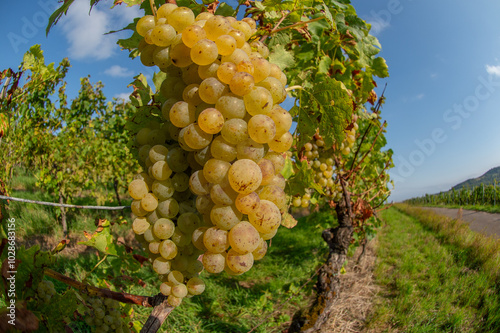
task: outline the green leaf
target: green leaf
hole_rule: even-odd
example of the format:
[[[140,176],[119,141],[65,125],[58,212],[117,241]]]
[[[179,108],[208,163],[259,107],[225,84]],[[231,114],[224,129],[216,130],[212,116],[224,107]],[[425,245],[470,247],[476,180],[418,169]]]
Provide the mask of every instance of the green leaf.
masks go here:
[[[323,20],[312,22],[308,24],[308,30],[311,34],[313,38],[313,40],[319,40],[324,33],[325,31],[330,29],[329,25],[326,19],[324,20]]]
[[[46,28],[46,34],[47,36],[50,30],[59,20],[63,14],[67,14],[67,11],[72,4],[75,0],[65,0],[63,4],[59,8],[54,11],[49,18],[49,20],[48,24]]]
[[[295,63],[294,56],[293,58],[293,53],[289,51],[287,51],[283,45],[276,45],[272,52],[269,56],[269,62],[273,63],[279,66],[281,70],[294,65]]]
[[[389,77],[389,73],[387,64],[384,58],[380,57],[376,57],[373,61],[371,66],[373,70],[375,75],[381,78]]]
[[[90,239],[77,243],[80,244],[85,245],[96,248],[96,249],[105,254],[117,256],[118,254],[118,250],[115,239],[111,233],[110,226],[110,222],[106,220],[102,221],[102,219],[100,225],[99,223],[99,227],[95,233],[90,236]]]
[[[319,103],[322,116],[319,128],[320,132],[324,139],[326,146],[332,146],[334,137],[338,143],[343,141],[345,135],[344,130],[347,125],[351,120],[351,115],[353,110],[352,101],[344,86],[341,82],[331,79],[315,86],[313,94],[317,102]]]
[[[268,47],[271,49],[280,44],[282,45],[286,45],[290,43],[292,37],[290,31],[285,30],[271,35],[268,41]]]
[[[321,83],[314,85],[312,91],[306,91],[301,94],[300,103],[300,108],[298,124],[299,130],[301,134],[301,143],[304,142],[314,135],[315,131],[319,127],[320,134],[324,139],[326,146],[331,146],[335,140],[337,142],[342,142],[344,137],[344,130],[350,120],[352,110],[352,102],[350,97],[342,83],[334,79],[324,77]]]
[[[139,5],[144,1],[142,0],[121,0],[128,6],[126,7],[130,7],[134,5]],[[116,2],[111,8],[114,8],[117,4]]]
[[[261,1],[255,1],[254,4],[256,8],[264,12],[266,11],[266,8]]]
[[[40,45],[38,44],[31,46],[29,50],[23,57],[23,69],[27,70],[31,70],[37,67],[38,67],[39,64],[43,64],[44,62],[43,50],[42,50]]]
[[[218,7],[215,12],[216,15],[227,16],[234,16],[236,13],[235,9],[226,3],[224,2],[222,2]]]
[[[331,14],[330,10],[327,5],[323,2],[323,9],[325,12],[325,16],[327,20],[330,25],[331,28],[335,28],[335,25],[332,14]]]
[[[286,192],[292,195],[301,194],[301,195],[305,194],[305,188],[313,188],[319,193],[324,194],[323,190],[314,180],[315,173],[311,171],[310,167],[307,161],[295,161],[295,167],[296,169],[294,175],[290,177],[287,183],[287,190]]]
[[[318,73],[324,74],[328,73],[332,64],[332,60],[328,55],[324,55],[326,56],[322,57],[319,63],[318,68]]]
[[[155,91],[159,93],[161,85],[165,79],[167,75],[165,72],[159,71],[160,72],[155,72],[153,75],[153,82],[155,86]]]
[[[294,173],[293,168],[293,163],[294,163],[288,156],[285,161],[285,165],[281,172],[281,173],[285,179],[287,179],[291,177]]]

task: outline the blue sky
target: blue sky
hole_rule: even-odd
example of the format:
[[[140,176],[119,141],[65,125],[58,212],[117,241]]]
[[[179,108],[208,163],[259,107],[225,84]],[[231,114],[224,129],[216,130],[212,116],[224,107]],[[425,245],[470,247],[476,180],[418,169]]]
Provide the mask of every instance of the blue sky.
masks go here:
[[[396,201],[418,195],[446,190],[457,183],[471,177],[475,177],[500,164],[500,19],[500,3],[486,0],[471,2],[444,0],[439,1],[421,0],[354,0],[353,4],[362,18],[372,23],[372,31],[382,43],[382,54],[389,66],[390,78],[379,81],[379,93],[387,82],[386,101],[382,114],[388,125],[388,147],[394,150],[395,167],[390,173],[397,183],[391,199]],[[104,91],[107,97],[126,97],[132,90],[127,87],[132,77],[141,71],[150,77],[153,72],[141,65],[139,59],[131,60],[115,43],[118,38],[126,37],[127,33],[103,35],[107,31],[121,29],[140,13],[137,7],[128,8],[121,6],[109,11],[112,1],[102,0],[88,17],[88,0],[78,0],[45,38],[45,28],[49,15],[58,4],[56,0],[31,0],[29,7],[26,2],[14,1],[2,2],[0,9],[2,48],[0,55],[0,68],[18,67],[26,50],[33,44],[41,44],[47,62],[58,62],[64,57],[68,57],[72,65],[67,77],[69,95],[74,96],[79,88],[79,78],[91,74],[91,82],[102,81],[105,85]]]
[[[380,88],[387,82],[386,101],[382,114],[388,122],[388,146],[394,150],[395,167],[390,173],[396,181],[396,186],[391,199],[399,200],[418,195],[446,190],[459,182],[471,177],[477,177],[493,167],[500,166],[500,19],[500,2],[481,0],[473,2],[444,0],[440,1],[421,0],[417,1],[401,0],[368,1],[354,0],[353,4],[359,16],[372,24],[372,31],[379,39],[382,45],[381,55],[386,59],[389,66],[390,77],[378,83]]]

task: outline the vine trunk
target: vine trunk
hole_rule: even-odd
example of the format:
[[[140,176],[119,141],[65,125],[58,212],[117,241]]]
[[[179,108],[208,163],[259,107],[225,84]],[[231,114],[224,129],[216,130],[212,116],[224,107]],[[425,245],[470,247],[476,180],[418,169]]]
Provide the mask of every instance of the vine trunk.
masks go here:
[[[345,204],[350,201],[349,194],[346,198],[339,201],[336,206],[336,211],[339,224],[337,227],[326,229],[322,232],[322,236],[329,248],[329,252],[328,257],[325,263],[321,268],[318,275],[318,280],[315,287],[317,292],[315,302],[306,315],[306,316],[293,323],[290,332],[294,332],[299,331],[307,333],[311,333],[319,331],[328,321],[332,306],[339,295],[341,289],[340,278],[340,272],[346,260],[348,249],[352,238],[353,230],[352,217],[351,208]]]

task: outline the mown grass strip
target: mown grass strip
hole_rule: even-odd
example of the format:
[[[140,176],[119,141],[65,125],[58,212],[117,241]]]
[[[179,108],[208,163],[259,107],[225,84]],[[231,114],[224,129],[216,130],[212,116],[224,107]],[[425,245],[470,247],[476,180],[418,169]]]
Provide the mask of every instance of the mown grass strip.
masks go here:
[[[437,237],[444,242],[451,244],[460,248],[468,254],[468,260],[471,266],[479,268],[487,272],[498,281],[500,280],[500,241],[491,237],[487,237],[482,234],[471,231],[468,225],[458,220],[436,214],[430,211],[407,205],[397,204],[397,209],[417,218],[422,224],[436,233]]]
[[[500,213],[500,206],[496,205],[497,206],[487,205],[456,205],[450,204],[444,205],[440,205],[424,204],[426,205],[421,205],[419,206],[426,207],[433,207],[448,208],[452,208],[457,209],[461,208],[465,210],[481,211],[485,212],[494,213]]]
[[[434,222],[433,226],[421,223],[416,219],[392,208],[382,213],[382,217],[388,225],[380,231],[378,242],[378,258],[375,273],[377,283],[382,286],[382,292],[376,300],[375,312],[367,327],[376,331],[423,332],[500,332],[500,303],[496,274],[480,265],[480,261],[470,259],[473,253],[466,247],[460,246],[455,242],[448,243],[445,239],[452,239],[451,235],[444,237],[444,230],[462,230],[458,225],[453,228],[438,224],[439,217],[427,217]],[[433,228],[440,231],[437,235]]]

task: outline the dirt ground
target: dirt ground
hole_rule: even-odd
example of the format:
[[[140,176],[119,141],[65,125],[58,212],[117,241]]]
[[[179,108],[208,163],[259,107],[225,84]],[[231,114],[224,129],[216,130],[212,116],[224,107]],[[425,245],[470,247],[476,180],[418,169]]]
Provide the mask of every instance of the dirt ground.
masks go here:
[[[499,239],[500,237],[500,214],[495,214],[484,212],[468,210],[462,210],[462,215],[461,219],[469,224],[470,229],[473,231],[483,233],[494,238]],[[455,219],[458,217],[459,211],[458,209],[454,209],[433,207],[421,207],[422,209],[426,209],[431,210],[436,213],[450,217]]]

